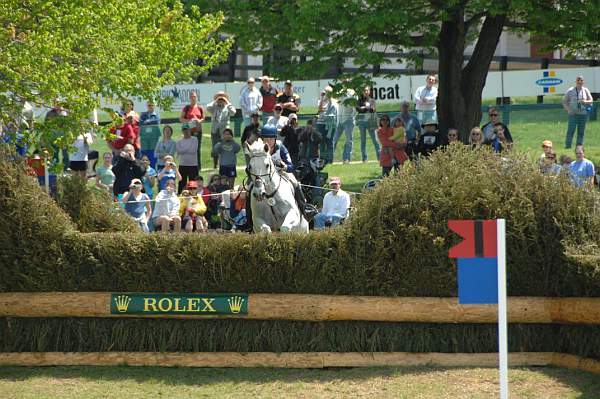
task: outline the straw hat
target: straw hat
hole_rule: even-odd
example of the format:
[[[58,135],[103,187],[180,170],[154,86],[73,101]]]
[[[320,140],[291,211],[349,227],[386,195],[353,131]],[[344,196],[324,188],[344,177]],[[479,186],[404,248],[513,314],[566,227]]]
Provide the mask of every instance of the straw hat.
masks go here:
[[[218,100],[219,98],[223,98],[229,101],[229,97],[228,94],[223,91],[218,91],[213,97],[214,100]]]

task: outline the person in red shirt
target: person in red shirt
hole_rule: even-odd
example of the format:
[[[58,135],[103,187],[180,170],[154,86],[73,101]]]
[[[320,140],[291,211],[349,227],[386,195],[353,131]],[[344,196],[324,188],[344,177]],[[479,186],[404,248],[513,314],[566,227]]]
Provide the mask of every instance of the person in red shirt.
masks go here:
[[[409,158],[404,150],[406,143],[406,136],[405,132],[402,139],[399,135],[395,135],[395,129],[390,126],[390,119],[388,115],[383,115],[380,120],[380,127],[377,132],[378,138],[381,145],[380,162],[383,176],[388,176],[392,168],[392,167],[397,168]],[[403,129],[403,126],[397,126],[396,129]],[[398,120],[402,122],[399,118]]]
[[[270,84],[270,78],[267,76],[263,76],[261,79],[261,86],[259,90],[262,96],[263,100],[262,106],[261,108],[263,120],[263,126],[269,117],[273,115],[275,105],[277,101],[277,94],[279,94],[276,88]]]
[[[203,108],[198,103],[198,94],[193,90],[190,94],[190,103],[185,106],[182,110],[179,119],[181,123],[186,123],[189,125],[192,136],[196,136],[198,140],[198,153],[197,157],[198,161],[198,170],[201,170],[201,151],[202,129],[202,123],[205,118],[205,113]]]

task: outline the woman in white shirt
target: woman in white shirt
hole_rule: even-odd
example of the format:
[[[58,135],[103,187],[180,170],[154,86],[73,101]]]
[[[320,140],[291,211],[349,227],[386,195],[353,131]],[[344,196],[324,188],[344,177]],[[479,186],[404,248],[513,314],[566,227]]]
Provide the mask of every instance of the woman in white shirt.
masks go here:
[[[91,133],[82,133],[84,134],[79,134],[72,145],[76,150],[75,152],[69,154],[69,168],[77,175],[84,179],[87,177],[87,164],[89,151],[89,147],[93,142],[93,138]]]

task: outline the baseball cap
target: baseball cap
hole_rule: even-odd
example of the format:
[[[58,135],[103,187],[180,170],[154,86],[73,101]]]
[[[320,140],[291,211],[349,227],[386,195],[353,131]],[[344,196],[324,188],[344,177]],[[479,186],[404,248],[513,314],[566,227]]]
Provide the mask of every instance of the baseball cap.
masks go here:
[[[182,130],[189,129],[190,129],[190,127],[189,123],[185,123],[183,124],[182,125]]]
[[[194,180],[190,180],[190,182],[189,180],[186,187],[189,189],[190,188],[198,188],[198,182]]]
[[[278,103],[274,105],[274,109],[280,108],[278,109],[283,109],[282,105],[279,103]]]
[[[340,177],[331,177],[330,180],[329,184],[331,185],[332,184],[341,184],[341,181]]]
[[[553,146],[553,145],[552,141],[548,140],[544,140],[542,143],[542,147],[548,147],[552,148]]]
[[[285,85],[290,85],[291,86],[292,85],[292,81],[290,80],[286,80],[285,83]]]
[[[297,121],[298,117],[297,114],[293,113],[291,113],[288,117],[288,119],[296,119]]]
[[[141,186],[142,184],[141,180],[137,178],[133,178],[135,179],[132,179],[129,187],[138,186],[138,185]]]

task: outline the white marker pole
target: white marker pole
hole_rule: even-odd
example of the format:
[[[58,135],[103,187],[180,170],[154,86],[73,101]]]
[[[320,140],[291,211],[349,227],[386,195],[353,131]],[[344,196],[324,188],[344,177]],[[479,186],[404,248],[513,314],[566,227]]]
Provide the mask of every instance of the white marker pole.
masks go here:
[[[505,227],[505,219],[497,219],[497,250],[498,272],[498,311],[499,363],[500,399],[508,399],[508,351],[507,328],[507,305],[506,282],[506,256]]]

